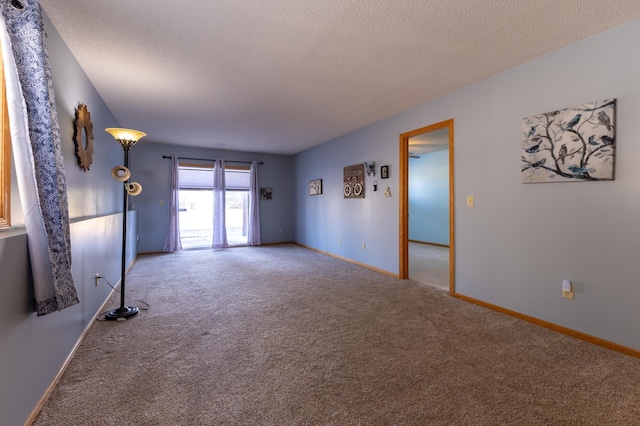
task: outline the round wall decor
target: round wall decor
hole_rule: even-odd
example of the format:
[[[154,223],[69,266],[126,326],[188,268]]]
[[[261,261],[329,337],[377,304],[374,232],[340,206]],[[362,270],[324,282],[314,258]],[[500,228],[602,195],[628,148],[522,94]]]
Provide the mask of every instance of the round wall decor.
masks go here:
[[[79,104],[76,110],[74,128],[74,141],[77,155],[80,167],[85,171],[88,171],[92,162],[92,157],[94,149],[93,145],[94,137],[92,131],[93,126],[91,122],[90,114],[85,104]]]

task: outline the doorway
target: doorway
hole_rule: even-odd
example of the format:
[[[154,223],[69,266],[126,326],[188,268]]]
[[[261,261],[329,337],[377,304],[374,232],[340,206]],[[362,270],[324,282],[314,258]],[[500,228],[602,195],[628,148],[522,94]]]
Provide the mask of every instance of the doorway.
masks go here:
[[[442,122],[408,132],[400,135],[400,268],[399,275],[401,279],[418,278],[410,276],[412,270],[417,274],[431,274],[433,281],[440,280],[440,287],[448,290],[451,295],[455,295],[454,264],[454,224],[453,145],[454,141],[453,126],[453,118]],[[448,162],[448,173],[439,179],[445,179],[445,192],[443,196],[448,198],[441,202],[445,203],[444,210],[440,215],[441,221],[430,215],[429,221],[433,232],[426,236],[414,237],[421,231],[415,228],[420,221],[410,219],[411,208],[410,203],[410,188],[414,186],[410,180],[410,161],[418,165],[418,157],[429,156],[433,157],[430,161],[443,161]],[[411,254],[413,247],[413,253],[423,256],[422,262],[430,263],[413,269],[410,264]],[[441,270],[445,267],[448,256],[448,273]],[[442,284],[442,280],[448,275],[448,283]],[[441,229],[446,227],[448,213],[448,229]],[[420,210],[414,210],[414,215]],[[434,160],[437,155],[440,159]],[[422,277],[419,281],[425,281]]]
[[[200,248],[210,248],[212,244],[213,233],[214,200],[213,187],[213,169],[212,165],[186,164],[181,164],[179,170],[179,221],[181,242],[183,249]],[[249,204],[250,172],[248,167],[226,166],[225,171],[226,190],[225,195],[225,224],[228,242],[229,246],[246,245],[248,236],[249,220]]]

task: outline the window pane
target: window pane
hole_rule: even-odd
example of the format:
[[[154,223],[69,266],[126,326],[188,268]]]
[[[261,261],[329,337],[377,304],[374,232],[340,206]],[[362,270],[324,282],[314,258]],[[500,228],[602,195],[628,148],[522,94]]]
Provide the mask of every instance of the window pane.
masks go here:
[[[179,183],[181,188],[204,188],[213,189],[213,168],[184,168],[180,167],[179,172]]]
[[[225,182],[227,190],[237,190],[241,189],[248,190],[250,182],[250,175],[249,171],[241,170],[226,170],[225,175]]]
[[[213,228],[213,191],[209,190],[199,190],[181,189],[179,192],[179,214],[181,242],[184,248],[201,247],[210,247],[212,242]]]
[[[213,177],[214,173],[212,168],[204,166],[202,168],[196,167],[180,167],[179,172],[179,182],[181,188],[201,189],[206,188],[210,189],[213,188]],[[240,189],[249,189],[250,175],[248,170],[227,169],[225,172],[225,178],[226,188],[235,190]]]
[[[199,167],[190,165],[179,168],[179,193],[180,227],[181,241],[183,248],[210,247],[213,239],[213,215],[214,209],[213,188],[213,169],[207,166]],[[226,195],[226,205],[225,212],[226,220],[227,238],[229,245],[247,245],[248,229],[248,212],[250,175],[249,170],[234,169],[225,169]]]
[[[248,209],[249,193],[246,191],[234,191],[226,190],[226,210],[225,208],[226,221],[227,237],[229,245],[242,245],[247,244],[248,232]]]

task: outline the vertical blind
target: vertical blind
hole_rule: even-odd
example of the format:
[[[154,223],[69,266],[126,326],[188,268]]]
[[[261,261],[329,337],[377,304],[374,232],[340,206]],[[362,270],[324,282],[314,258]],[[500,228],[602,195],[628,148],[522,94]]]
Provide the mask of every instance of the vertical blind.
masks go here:
[[[181,189],[213,189],[213,168],[207,167],[180,167],[179,172],[179,184]],[[237,169],[226,169],[225,174],[226,190],[249,190],[250,186],[250,175],[249,170]]]

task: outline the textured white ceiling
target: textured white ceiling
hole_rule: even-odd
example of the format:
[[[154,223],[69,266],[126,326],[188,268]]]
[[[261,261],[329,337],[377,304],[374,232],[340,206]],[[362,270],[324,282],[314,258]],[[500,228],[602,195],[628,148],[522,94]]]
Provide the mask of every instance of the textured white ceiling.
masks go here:
[[[428,101],[586,37],[640,17],[639,0],[198,0],[186,1],[162,0],[39,0],[44,9],[121,126],[147,131],[149,141],[238,150],[290,154],[295,153]]]
[[[448,149],[449,145],[449,128],[444,128],[442,129],[436,130],[416,136],[410,137],[408,141],[409,145],[409,151],[410,155],[419,155],[442,150]]]

